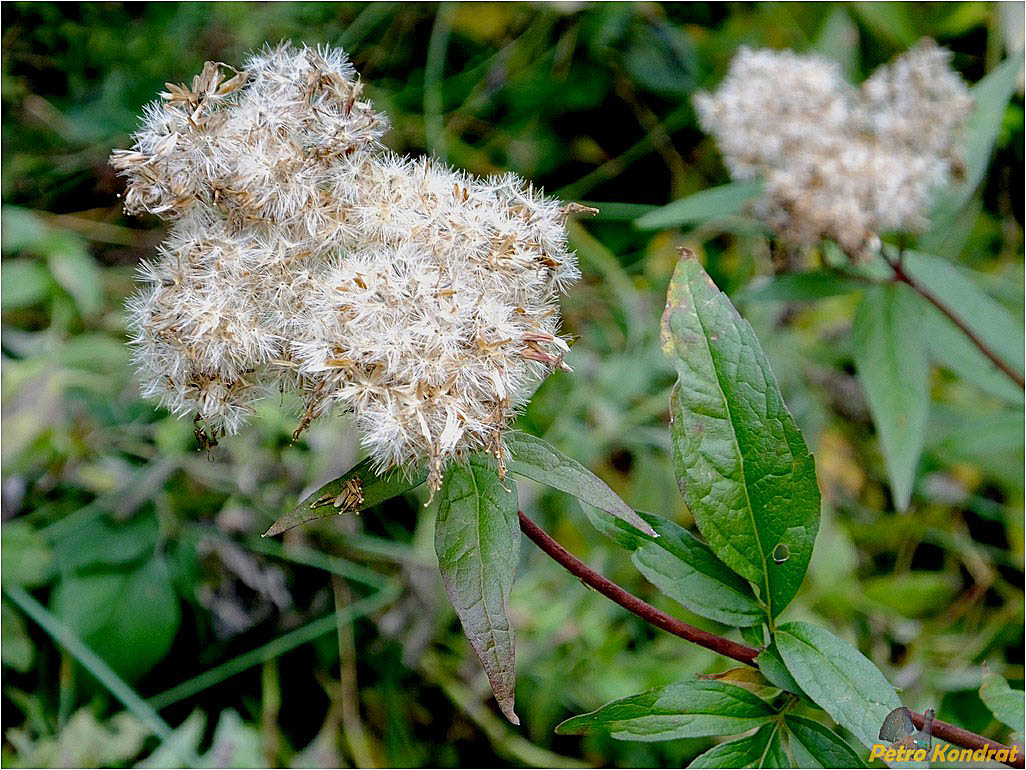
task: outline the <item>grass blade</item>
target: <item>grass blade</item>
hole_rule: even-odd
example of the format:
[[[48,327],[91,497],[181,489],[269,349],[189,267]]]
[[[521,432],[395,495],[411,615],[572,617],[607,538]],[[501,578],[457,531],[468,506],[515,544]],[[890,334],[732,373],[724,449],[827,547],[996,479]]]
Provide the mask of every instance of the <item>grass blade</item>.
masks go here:
[[[152,705],[148,703],[101,658],[95,653],[75,634],[20,586],[11,585],[3,587],[3,592],[13,603],[42,628],[60,646],[70,654],[124,705],[126,709],[164,742],[172,738],[173,730],[160,716]],[[190,754],[179,757],[185,763],[192,767],[200,767],[199,759]]]
[[[354,620],[386,605],[398,595],[398,588],[392,587],[355,602],[339,613],[330,614],[283,635],[266,644],[238,656],[148,699],[147,704],[149,708],[161,709],[195,695],[229,678],[286,653],[325,634],[337,632],[337,622]]]

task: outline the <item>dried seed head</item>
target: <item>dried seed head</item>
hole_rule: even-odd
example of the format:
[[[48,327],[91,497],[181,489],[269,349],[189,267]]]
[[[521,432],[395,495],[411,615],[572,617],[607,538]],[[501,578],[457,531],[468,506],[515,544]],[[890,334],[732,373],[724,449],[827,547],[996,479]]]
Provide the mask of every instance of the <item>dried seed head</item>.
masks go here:
[[[731,63],[727,76],[715,94],[700,94],[694,99],[702,127],[715,136],[734,179],[763,179],[766,193],[753,210],[787,241],[808,246],[825,237],[834,239],[850,254],[860,253],[887,231],[920,231],[928,226],[927,214],[934,189],[947,183],[963,163],[957,147],[973,104],[964,81],[949,68],[950,53],[926,39],[888,65],[883,66],[858,88],[845,82],[836,63],[817,57],[782,51],[741,49]]]
[[[360,96],[361,86],[341,50],[299,49],[286,44],[253,55],[241,71],[210,62],[189,87],[169,85],[161,101],[148,106],[133,149],[115,152],[111,162],[128,179],[127,210],[152,212],[172,222],[157,260],[139,271],[147,286],[128,303],[132,343],[145,391],[179,414],[198,412],[212,429],[236,432],[266,390],[297,392],[307,405],[300,428],[332,409],[352,413],[368,450],[382,469],[428,462],[432,490],[438,487],[445,462],[479,449],[502,455],[501,435],[540,380],[552,369],[563,368],[568,347],[559,335],[558,296],[579,275],[574,255],[567,250],[565,220],[569,211],[513,174],[481,180],[428,159],[410,160],[386,151],[377,143],[387,124]]]

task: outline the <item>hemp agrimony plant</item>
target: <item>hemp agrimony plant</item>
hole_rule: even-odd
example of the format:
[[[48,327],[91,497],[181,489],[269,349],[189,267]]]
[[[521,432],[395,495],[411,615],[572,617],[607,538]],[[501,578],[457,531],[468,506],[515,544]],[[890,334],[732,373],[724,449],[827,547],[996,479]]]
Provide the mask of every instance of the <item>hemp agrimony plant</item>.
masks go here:
[[[265,533],[272,536],[311,519],[361,511],[427,482],[436,512],[435,548],[446,589],[503,712],[514,724],[515,636],[507,605],[518,567],[520,531],[584,582],[657,626],[746,665],[627,697],[562,723],[560,733],[603,731],[629,741],[740,735],[698,756],[693,767],[863,767],[865,752],[848,743],[879,744],[882,724],[902,705],[894,686],[859,650],[822,626],[778,619],[802,585],[819,529],[820,497],[813,458],[789,411],[755,333],[686,249],[670,282],[662,328],[663,350],[679,376],[670,403],[673,464],[701,537],[661,516],[633,510],[596,476],[540,439],[508,429],[540,379],[564,364],[569,348],[559,329],[558,295],[579,276],[563,224],[580,207],[548,199],[515,175],[481,180],[428,159],[399,158],[379,144],[387,122],[362,97],[361,83],[342,52],[282,45],[255,54],[241,69],[209,62],[190,85],[171,86],[147,109],[133,149],[115,152],[111,162],[128,180],[126,208],[167,218],[171,228],[156,260],[140,269],[145,285],[129,304],[133,348],[145,391],[179,414],[195,414],[198,438],[207,446],[240,429],[258,399],[269,393],[296,392],[305,404],[295,438],[312,420],[333,411],[353,415],[369,458],[306,498]],[[924,229],[931,194],[955,176],[972,178],[974,157],[962,162],[956,143],[972,101],[941,50],[925,43],[856,89],[842,83],[835,67],[789,54],[742,51],[721,91],[697,102],[704,125],[719,138],[730,170],[746,185],[717,200],[748,205],[784,239],[810,247],[829,237],[854,261],[886,253],[881,234]],[[648,605],[581,564],[518,509],[516,476],[527,477],[580,498],[596,528],[629,551],[634,564],[656,587],[700,616],[737,629],[745,644],[692,627]],[[983,738],[934,720],[932,734],[966,747]],[[638,223],[661,228],[680,213],[680,201]],[[751,117],[772,106],[782,113],[767,125],[754,125]],[[808,717],[818,708],[844,732]]]

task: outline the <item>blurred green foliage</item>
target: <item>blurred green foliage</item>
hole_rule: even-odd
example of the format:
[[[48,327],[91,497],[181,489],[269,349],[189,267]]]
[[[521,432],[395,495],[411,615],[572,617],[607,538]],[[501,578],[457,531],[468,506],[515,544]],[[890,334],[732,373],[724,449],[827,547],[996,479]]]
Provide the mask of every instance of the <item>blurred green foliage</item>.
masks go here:
[[[715,146],[696,126],[689,96],[716,85],[738,45],[787,47],[834,56],[855,82],[926,34],[954,50],[954,66],[973,83],[1021,45],[1021,7],[970,2],[945,4],[474,4],[5,4],[3,37],[2,150],[3,763],[8,766],[99,765],[309,766],[682,765],[712,744],[707,738],[645,744],[553,734],[556,723],[610,700],[731,664],[651,628],[577,583],[538,551],[525,547],[511,605],[518,636],[517,698],[523,728],[513,729],[495,712],[485,678],[444,597],[432,546],[433,521],[420,492],[351,517],[324,519],[269,542],[258,535],[298,499],[359,460],[357,438],[342,420],[322,420],[294,447],[292,405],[266,402],[252,427],[206,456],[195,452],[191,425],[140,401],[124,341],[122,302],[131,291],[133,268],[162,238],[158,222],[124,218],[107,154],[127,145],[141,107],[168,81],[186,81],[209,59],[238,63],[247,50],[284,38],[346,47],[376,104],[394,122],[385,142],[402,153],[432,152],[477,174],[513,169],[566,199],[600,202],[601,216],[570,228],[585,276],[564,301],[565,327],[578,338],[570,358],[575,374],[554,373],[539,390],[519,424],[598,472],[630,505],[692,524],[670,470],[666,424],[672,370],[658,348],[658,322],[678,246],[689,245],[753,324],[816,459],[824,501],[823,524],[808,578],[785,618],[823,623],[856,644],[902,689],[905,703],[976,731],[1009,737],[977,695],[987,666],[1019,687],[1023,678],[1023,412],[999,385],[966,381],[955,367],[933,367],[927,436],[908,513],[895,514],[880,450],[853,367],[849,326],[858,295],[822,287],[811,297],[755,296],[780,267],[761,232],[705,223],[687,231],[636,229],[631,220],[677,198],[728,181]],[[1023,317],[1023,99],[1019,92],[1008,106],[981,191],[931,250],[972,270],[978,289]],[[520,505],[590,565],[678,617],[721,631],[659,595],[568,497],[522,481]],[[96,653],[139,701],[113,694],[109,677],[53,642],[64,628]]]

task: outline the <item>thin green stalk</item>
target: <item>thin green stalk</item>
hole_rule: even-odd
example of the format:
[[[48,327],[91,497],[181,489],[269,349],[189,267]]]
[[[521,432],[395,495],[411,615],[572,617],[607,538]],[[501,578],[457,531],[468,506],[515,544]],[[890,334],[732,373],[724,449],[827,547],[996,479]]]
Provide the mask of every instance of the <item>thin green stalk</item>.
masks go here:
[[[496,752],[525,765],[543,768],[586,768],[592,766],[578,760],[549,751],[533,744],[510,728],[508,724],[483,704],[479,696],[455,677],[447,673],[436,654],[429,652],[423,655],[420,661],[420,669],[427,678],[437,684],[451,701],[486,734]]]
[[[351,604],[351,595],[347,584],[334,576],[332,583],[336,609],[339,661],[340,663],[338,696],[344,737],[357,767],[366,768],[382,767],[381,763],[377,761],[373,747],[360,715],[360,704],[357,674],[355,641],[351,622],[343,618],[343,609]]]
[[[607,161],[577,181],[554,191],[553,196],[565,200],[578,200],[589,193],[592,189],[602,183],[614,178],[624,171],[630,164],[651,152],[655,149],[655,138],[653,132],[647,132],[644,137],[620,155]],[[692,113],[691,105],[685,104],[669,114],[659,125],[666,135],[670,135],[686,124]]]
[[[441,3],[438,8],[428,45],[424,79],[424,100],[425,136],[427,148],[443,161],[446,159],[443,114],[443,100],[442,85],[446,56],[456,8],[452,3]]]
[[[70,629],[38,602],[20,586],[8,585],[3,587],[4,594],[30,618],[40,626],[56,643],[70,654],[141,722],[153,733],[166,743],[173,737],[173,730],[159,715],[152,705],[148,703]],[[175,749],[180,759],[190,767],[200,767],[200,760],[190,752]]]
[[[327,634],[337,631],[337,622],[352,620],[363,616],[391,602],[399,593],[399,588],[393,585],[342,609],[339,613],[330,614],[283,635],[257,648],[242,654],[148,699],[147,703],[151,708],[159,710],[195,695],[236,675]]]
[[[262,691],[260,715],[261,735],[261,746],[265,763],[269,767],[275,767],[280,766],[279,757],[283,740],[279,722],[281,703],[281,687],[277,659],[271,659],[264,662],[262,670]]]
[[[396,11],[397,3],[383,2],[375,2],[367,5],[346,28],[339,36],[337,43],[348,52],[365,39],[380,22],[394,15]]]
[[[357,582],[376,590],[383,590],[392,584],[387,577],[373,570],[340,557],[331,556],[307,547],[291,544],[286,544],[281,541],[257,537],[245,538],[245,548],[249,551],[263,554],[280,560],[311,567]],[[188,532],[198,539],[202,537],[211,537],[231,542],[235,542],[213,527],[195,524],[188,527]]]

